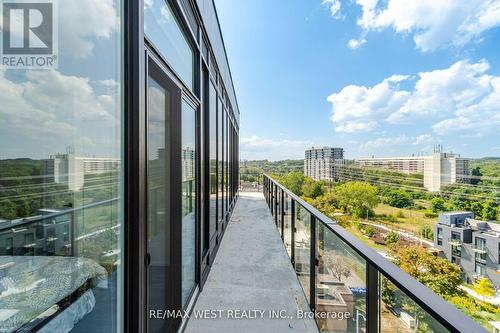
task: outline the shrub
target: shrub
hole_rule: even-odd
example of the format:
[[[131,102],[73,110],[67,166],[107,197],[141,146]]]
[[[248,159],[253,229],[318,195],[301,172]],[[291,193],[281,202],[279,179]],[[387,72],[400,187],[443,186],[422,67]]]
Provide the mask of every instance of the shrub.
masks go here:
[[[424,239],[433,240],[434,238],[434,236],[432,228],[427,225],[423,225],[420,229],[420,233]]]
[[[401,218],[405,218],[405,216],[403,212],[402,211],[398,211],[396,215],[396,217]]]
[[[430,218],[435,218],[439,215],[431,211],[426,211],[424,214],[425,217]]]
[[[393,231],[391,231],[386,237],[385,241],[387,245],[397,243],[399,240],[399,234]]]
[[[372,237],[375,235],[375,228],[374,230],[373,226],[369,226],[365,228],[365,235],[371,238]]]

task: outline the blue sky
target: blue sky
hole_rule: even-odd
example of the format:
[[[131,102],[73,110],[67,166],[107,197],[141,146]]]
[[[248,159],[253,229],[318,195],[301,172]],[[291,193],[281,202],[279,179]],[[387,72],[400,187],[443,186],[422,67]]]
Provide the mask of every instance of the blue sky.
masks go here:
[[[500,156],[500,144],[498,130],[500,123],[500,0],[439,1],[423,0],[416,2],[397,0],[325,0],[249,1],[215,0],[227,50],[241,113],[241,154],[243,159],[270,159],[302,158],[304,149],[312,145],[344,146],[347,157],[407,155],[431,152],[434,144],[442,144],[446,151],[453,151],[467,157]]]

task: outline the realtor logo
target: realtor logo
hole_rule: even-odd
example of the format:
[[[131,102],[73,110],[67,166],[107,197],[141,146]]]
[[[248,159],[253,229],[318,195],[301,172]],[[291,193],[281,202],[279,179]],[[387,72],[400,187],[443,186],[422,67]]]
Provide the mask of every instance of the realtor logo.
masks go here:
[[[0,0],[2,13],[2,46],[0,66],[4,68],[27,69],[46,69],[57,68],[57,15],[56,11],[57,7],[54,0]]]

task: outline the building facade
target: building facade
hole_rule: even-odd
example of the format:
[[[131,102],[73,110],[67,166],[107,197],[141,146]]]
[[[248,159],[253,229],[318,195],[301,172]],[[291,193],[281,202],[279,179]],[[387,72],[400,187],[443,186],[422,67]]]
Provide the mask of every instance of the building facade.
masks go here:
[[[378,158],[363,158],[354,160],[354,166],[361,168],[375,168],[389,170],[407,174],[423,174],[423,185],[427,190],[435,192],[440,191],[443,186],[458,183],[465,183],[469,181],[470,170],[469,163],[469,159],[461,158],[454,154],[437,152],[429,156],[398,157]]]
[[[41,13],[45,27],[50,48],[31,50],[30,56],[53,54],[58,63],[49,68],[0,68],[0,85],[4,87],[0,107],[7,129],[0,134],[2,145],[0,194],[0,296],[9,295],[10,306],[17,311],[7,311],[0,322],[0,331],[91,332],[175,332],[183,330],[187,317],[157,319],[149,315],[154,310],[190,311],[204,285],[238,197],[239,125],[240,113],[216,9],[213,0],[79,1],[34,0],[14,8],[27,14],[32,9]],[[15,33],[18,25],[2,26],[3,33]],[[68,154],[57,154],[68,147],[72,147]]]
[[[338,180],[338,174],[339,168],[343,166],[344,162],[344,152],[343,148],[338,148],[328,147],[313,147],[305,151],[304,168],[304,175],[312,178],[317,181],[323,180],[332,181]]]
[[[500,288],[500,225],[493,222],[487,222],[474,219],[474,213],[470,212],[446,212],[440,214],[434,228],[434,248],[440,250],[446,259],[455,264],[461,267],[463,278],[467,283],[472,283],[479,278],[488,278],[498,291]]]

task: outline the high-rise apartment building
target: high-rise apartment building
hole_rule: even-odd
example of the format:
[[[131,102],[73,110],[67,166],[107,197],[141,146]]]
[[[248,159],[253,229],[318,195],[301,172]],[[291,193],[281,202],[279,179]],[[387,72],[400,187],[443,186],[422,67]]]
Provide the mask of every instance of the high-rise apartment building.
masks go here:
[[[321,180],[334,181],[338,179],[338,170],[344,163],[344,152],[343,148],[338,148],[323,146],[325,147],[313,147],[305,151],[304,168],[304,175],[318,181]]]
[[[439,191],[443,186],[451,184],[468,182],[469,176],[469,159],[462,158],[455,154],[449,153],[436,152],[429,156],[398,157],[376,158],[363,158],[354,160],[354,166],[361,168],[375,168],[395,171],[406,174],[412,174],[419,173],[423,174],[423,186],[430,191]]]
[[[112,172],[118,172],[120,165],[120,158],[104,158],[75,156],[74,154],[58,154],[52,156],[48,159],[43,160],[42,175],[45,183],[48,184],[53,183],[65,185],[69,191],[77,191],[83,188],[86,175],[97,175]]]

